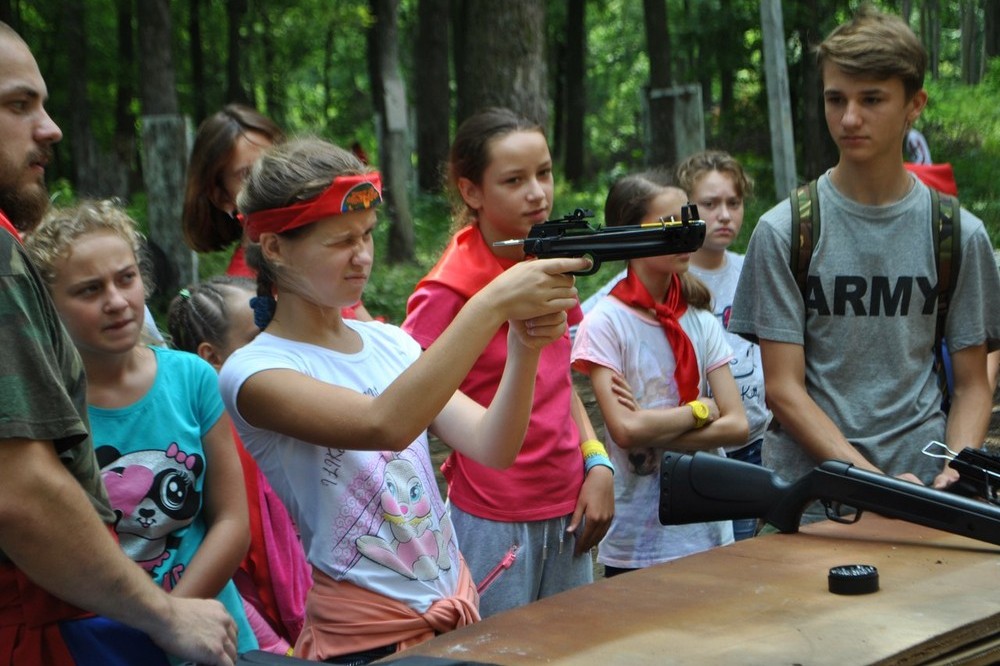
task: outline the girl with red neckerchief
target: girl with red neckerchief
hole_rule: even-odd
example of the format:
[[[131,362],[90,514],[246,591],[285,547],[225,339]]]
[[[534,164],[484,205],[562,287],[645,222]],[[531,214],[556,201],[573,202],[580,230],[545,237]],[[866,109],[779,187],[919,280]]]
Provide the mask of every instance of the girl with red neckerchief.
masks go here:
[[[577,332],[572,353],[574,368],[589,375],[607,427],[610,453],[618,471],[615,478],[616,516],[597,553],[608,577],[733,542],[732,520],[673,526],[659,525],[659,463],[664,449],[684,451],[709,450],[724,456],[722,446],[746,442],[748,428],[739,390],[728,367],[733,355],[723,328],[711,310],[711,294],[705,284],[687,272],[691,254],[678,254],[629,260],[626,277],[587,313]],[[621,178],[610,190],[605,207],[605,221],[608,226],[634,225],[672,218],[679,219],[688,195],[657,172]]]
[[[613,471],[580,400],[573,388],[569,365],[570,342],[568,334],[542,351],[536,376],[532,416],[523,447],[513,465],[505,470],[490,470],[454,450],[443,465],[455,527],[481,595],[481,612],[484,617],[593,581],[591,550],[602,538],[613,515]],[[425,348],[437,339],[464,305],[490,280],[524,261],[521,245],[493,246],[496,241],[525,238],[532,226],[546,221],[552,212],[553,188],[552,159],[541,127],[507,109],[490,108],[473,115],[460,126],[450,152],[448,182],[456,197],[456,221],[464,226],[454,235],[437,265],[422,279],[409,299],[404,328]],[[481,404],[488,404],[495,393],[506,358],[505,332],[500,329],[460,387]],[[569,312],[570,325],[580,320],[579,306]]]

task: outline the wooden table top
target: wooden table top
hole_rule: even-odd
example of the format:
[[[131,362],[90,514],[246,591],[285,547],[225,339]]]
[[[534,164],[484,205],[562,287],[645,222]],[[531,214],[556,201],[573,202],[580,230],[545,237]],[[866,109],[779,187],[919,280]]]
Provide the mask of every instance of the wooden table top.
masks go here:
[[[826,522],[805,526],[799,533],[767,535],[571,590],[441,636],[396,657],[422,656],[494,664],[791,664],[813,665],[953,663],[963,653],[967,664],[1000,664],[1000,547],[868,513],[852,526]],[[871,564],[879,569],[880,591],[867,595],[845,596],[828,592],[828,569],[843,564]]]

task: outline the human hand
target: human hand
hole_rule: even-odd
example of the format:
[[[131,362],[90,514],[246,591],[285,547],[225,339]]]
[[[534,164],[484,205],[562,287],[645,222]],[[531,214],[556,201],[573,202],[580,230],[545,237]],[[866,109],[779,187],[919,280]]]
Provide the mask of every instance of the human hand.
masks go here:
[[[915,474],[907,472],[896,475],[894,478],[905,481],[918,484],[920,485],[924,485],[922,481]]]
[[[706,423],[711,423],[718,419],[720,415],[720,412],[718,406],[715,401],[711,398],[703,396],[700,396],[696,399],[707,406],[709,411],[708,422]]]
[[[567,328],[567,316],[565,310],[525,320],[513,320],[509,322],[511,335],[521,345],[529,349],[538,350],[551,343],[562,338]]]
[[[588,552],[601,541],[607,532],[614,516],[614,492],[613,473],[607,466],[596,465],[586,474],[571,521],[566,531],[576,535],[575,554],[580,555]],[[579,534],[575,534],[582,520],[584,530]]]
[[[640,408],[635,398],[630,385],[623,376],[617,373],[612,373],[612,392],[617,398],[619,403],[631,411],[639,411]]]
[[[584,270],[590,265],[590,260],[582,258],[556,258],[519,262],[497,277],[478,293],[507,320],[525,320],[570,309],[578,302],[574,276],[569,272]]]
[[[207,666],[233,666],[237,657],[237,629],[235,623],[222,604],[213,599],[199,599],[169,596],[171,614],[167,621],[149,634],[154,642],[169,654]]]
[[[946,465],[941,472],[936,476],[932,484],[932,488],[942,490],[947,488],[959,480],[960,476],[957,470]]]

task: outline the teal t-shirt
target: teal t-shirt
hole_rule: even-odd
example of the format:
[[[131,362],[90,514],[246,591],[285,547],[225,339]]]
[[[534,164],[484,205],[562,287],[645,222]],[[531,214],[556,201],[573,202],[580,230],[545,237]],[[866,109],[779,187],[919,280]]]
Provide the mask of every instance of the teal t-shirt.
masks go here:
[[[88,407],[95,449],[111,505],[118,517],[115,527],[122,549],[169,592],[177,584],[204,539],[207,529],[202,508],[207,463],[201,440],[218,421],[224,411],[215,370],[204,360],[193,354],[157,347],[150,347],[156,354],[157,370],[152,387],[142,398],[127,407],[112,409]],[[238,651],[243,652],[258,647],[234,584],[231,580],[217,597],[228,609],[239,627]]]

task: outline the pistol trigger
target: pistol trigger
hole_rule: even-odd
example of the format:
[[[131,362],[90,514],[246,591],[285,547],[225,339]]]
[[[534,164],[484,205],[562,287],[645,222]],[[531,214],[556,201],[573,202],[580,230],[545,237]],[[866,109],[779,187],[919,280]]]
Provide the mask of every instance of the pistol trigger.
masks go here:
[[[832,521],[842,524],[853,524],[859,521],[863,513],[863,510],[844,505],[840,501],[821,500],[824,507],[827,518]],[[853,512],[845,514],[845,507],[848,512]]]

